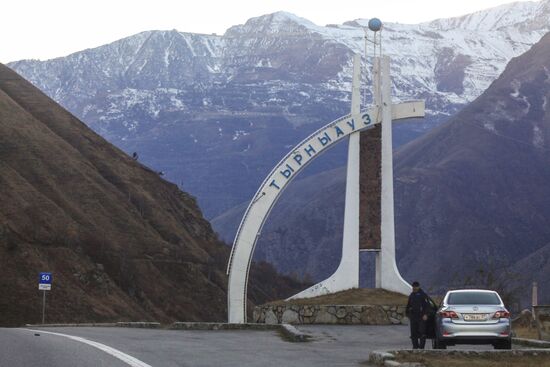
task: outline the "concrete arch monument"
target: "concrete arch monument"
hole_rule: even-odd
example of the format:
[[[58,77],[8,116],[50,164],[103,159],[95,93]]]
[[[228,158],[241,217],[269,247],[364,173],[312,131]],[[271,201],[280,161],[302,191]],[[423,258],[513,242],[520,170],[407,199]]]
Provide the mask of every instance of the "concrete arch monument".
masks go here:
[[[373,67],[374,91],[373,104],[371,108],[361,111],[360,101],[361,59],[359,55],[354,55],[351,113],[329,123],[306,138],[293,149],[276,165],[263,182],[251,201],[243,217],[235,238],[227,270],[229,276],[228,291],[228,322],[233,323],[245,323],[248,275],[255,247],[263,226],[272,208],[288,184],[311,162],[332,146],[349,136],[342,258],[336,272],[329,278],[290,298],[305,298],[359,287],[359,235],[360,137],[362,131],[372,129],[381,124],[381,241],[379,249],[374,249],[377,253],[376,270],[376,286],[406,294],[410,289],[410,285],[400,276],[395,260],[395,241],[394,230],[392,140],[391,124],[393,120],[424,116],[424,101],[415,101],[395,104],[391,103],[390,69],[388,57],[375,57]]]

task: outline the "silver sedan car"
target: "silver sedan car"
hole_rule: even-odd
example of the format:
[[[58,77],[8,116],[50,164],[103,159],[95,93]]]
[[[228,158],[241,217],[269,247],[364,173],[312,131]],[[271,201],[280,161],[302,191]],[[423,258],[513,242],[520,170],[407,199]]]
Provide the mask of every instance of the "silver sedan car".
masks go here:
[[[505,307],[501,298],[497,292],[488,290],[467,289],[448,291],[435,317],[435,337],[433,341],[433,349],[446,349],[447,346],[459,344],[491,344],[497,349],[511,349],[511,327],[510,314]]]

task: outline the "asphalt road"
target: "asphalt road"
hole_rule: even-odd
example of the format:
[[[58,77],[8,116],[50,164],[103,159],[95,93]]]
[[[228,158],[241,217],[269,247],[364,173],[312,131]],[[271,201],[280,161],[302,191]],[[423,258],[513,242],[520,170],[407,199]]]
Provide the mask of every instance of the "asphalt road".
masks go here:
[[[127,364],[105,353],[85,344],[65,338],[57,336],[51,336],[43,334],[36,336],[34,332],[22,329],[0,329],[0,367],[32,367],[36,366],[53,367],[67,367],[71,366],[86,367],[112,367],[128,367]]]
[[[357,366],[368,359],[369,351],[409,348],[408,327],[404,326],[299,326],[300,330],[306,331],[314,337],[309,343],[292,343],[282,340],[276,331],[187,331],[121,328],[46,328],[38,330],[39,336],[27,329],[0,329],[0,367],[103,367],[131,367],[240,366]],[[74,336],[77,340],[45,332],[50,332]],[[474,349],[492,349],[492,346],[478,346]]]

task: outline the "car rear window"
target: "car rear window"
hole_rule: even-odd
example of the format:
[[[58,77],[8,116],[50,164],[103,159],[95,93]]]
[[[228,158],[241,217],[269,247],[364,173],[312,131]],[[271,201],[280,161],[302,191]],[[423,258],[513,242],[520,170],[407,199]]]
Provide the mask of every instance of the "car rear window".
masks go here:
[[[498,296],[494,293],[484,292],[458,292],[454,293],[451,293],[448,298],[448,304],[453,305],[467,305],[471,304],[488,305],[496,305],[500,304],[500,300]]]

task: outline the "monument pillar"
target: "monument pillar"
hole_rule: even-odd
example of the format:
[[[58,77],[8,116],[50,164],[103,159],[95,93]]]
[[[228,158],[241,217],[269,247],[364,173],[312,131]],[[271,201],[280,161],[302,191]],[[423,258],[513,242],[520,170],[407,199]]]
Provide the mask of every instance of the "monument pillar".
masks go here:
[[[393,155],[392,132],[392,112],[391,91],[390,68],[390,58],[387,56],[383,56],[377,61],[380,63],[381,95],[380,107],[382,115],[381,150],[381,225],[381,248],[378,256],[376,273],[377,287],[396,292],[406,294],[410,293],[412,288],[401,276],[397,267],[395,253],[394,195],[393,182]]]
[[[360,178],[360,132],[358,131],[349,136],[348,156],[346,178],[346,189],[344,218],[342,260],[336,273],[342,278],[341,284],[338,288],[346,289],[359,287],[359,256],[353,256],[359,253],[359,233],[357,229],[359,226],[359,210],[360,202],[355,199],[359,196]],[[351,115],[352,117],[360,115],[361,101],[360,91],[361,59],[360,55],[354,54],[354,62]]]
[[[382,288],[402,293],[409,293],[411,286],[403,280],[397,269],[395,258],[395,239],[393,181],[392,106],[391,97],[390,59],[386,56],[374,56],[373,61],[373,104],[381,116],[381,124],[361,133],[361,168],[360,179],[361,183],[360,198],[360,250],[374,253],[375,259],[375,288]]]

